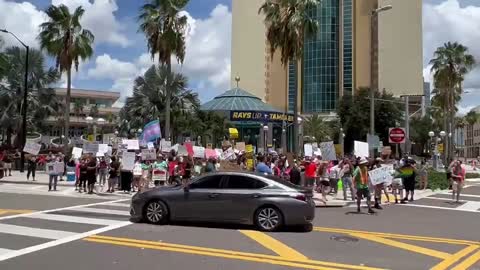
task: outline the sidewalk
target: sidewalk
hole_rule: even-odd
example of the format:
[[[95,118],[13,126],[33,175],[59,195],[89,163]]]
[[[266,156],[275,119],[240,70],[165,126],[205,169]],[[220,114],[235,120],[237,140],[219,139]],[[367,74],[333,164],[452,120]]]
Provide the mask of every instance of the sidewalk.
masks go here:
[[[343,194],[338,194],[337,196],[333,195],[327,195],[327,200],[326,205],[322,200],[322,195],[314,191],[314,196],[313,198],[317,207],[341,207],[356,206],[356,201],[353,201],[349,195],[347,201],[343,200]],[[428,189],[426,190],[415,190],[415,199],[418,200],[429,196],[433,194],[438,193]],[[388,204],[387,199],[382,192],[382,205],[387,205],[395,202],[393,194],[389,193],[390,200]],[[362,204],[365,203],[363,199]],[[373,202],[373,195],[372,200]]]
[[[44,171],[36,172],[35,182],[30,176],[30,180],[26,180],[26,173],[21,173],[18,171],[12,171],[12,176],[7,176],[0,179],[0,184],[5,183],[11,184],[26,185],[41,185],[48,186],[49,182],[49,176]],[[116,191],[115,193],[106,193],[106,185],[102,191],[95,190],[95,195],[104,197],[106,196],[131,198],[131,194],[126,194],[120,191]],[[75,185],[75,181],[66,181],[66,177],[63,177],[64,181],[57,181],[57,187],[66,187],[70,188],[73,194],[79,192],[74,191]]]

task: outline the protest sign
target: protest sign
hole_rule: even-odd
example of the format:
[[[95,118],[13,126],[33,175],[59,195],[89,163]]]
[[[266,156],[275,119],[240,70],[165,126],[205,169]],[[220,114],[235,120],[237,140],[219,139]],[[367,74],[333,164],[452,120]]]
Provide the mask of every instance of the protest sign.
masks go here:
[[[214,149],[216,153],[216,157],[220,159],[224,159],[223,150],[221,149],[215,148],[217,149]]]
[[[96,157],[104,157],[105,155],[105,153],[101,152],[97,152],[96,155]]]
[[[246,147],[245,142],[237,142],[235,148],[240,151],[245,151],[246,149]]]
[[[178,146],[177,155],[180,156],[188,156],[189,154],[185,145],[178,145],[177,148]]]
[[[154,143],[152,142],[148,142],[147,144],[147,148],[150,149],[154,149]]]
[[[160,143],[160,147],[162,152],[167,153],[171,151],[172,149],[171,141],[162,140]]]
[[[99,149],[99,145],[98,144],[90,143],[85,143],[83,146],[83,153],[91,154],[95,154],[97,153]]]
[[[369,171],[369,175],[372,185],[376,185],[384,183],[386,184],[390,184],[392,182],[393,178],[391,174],[392,172],[392,167],[388,166],[382,166],[382,167]]]
[[[337,158],[333,141],[328,141],[330,142],[323,142],[319,144],[319,149],[320,149],[323,160],[327,160],[331,161],[333,160],[337,160]]]
[[[132,171],[134,167],[135,161],[135,153],[133,152],[123,152],[122,159],[122,169]]]
[[[198,158],[203,158],[201,159],[205,158],[205,149],[204,147],[194,146],[193,147],[193,157]]]
[[[98,147],[98,152],[101,153],[106,153],[108,150],[108,144],[99,144]]]
[[[249,144],[250,145],[246,145],[245,150],[247,153],[253,153],[254,151],[253,145]]]
[[[213,149],[205,149],[205,156],[207,159],[212,158],[216,158],[217,156],[217,152]]]
[[[234,159],[235,157],[235,153],[232,147],[230,147],[225,151],[224,152],[224,158],[227,159]]]
[[[142,150],[141,154],[142,160],[156,160],[156,153],[155,149],[142,149]]]
[[[304,147],[304,155],[308,157],[312,157],[313,155],[313,148],[312,144],[305,144]]]
[[[79,159],[81,157],[83,150],[82,148],[74,147],[72,151],[72,156],[75,158]]]
[[[41,145],[37,143],[30,142],[26,142],[26,143],[23,150],[24,152],[29,153],[34,155],[38,155],[39,152],[41,148]]]
[[[50,175],[60,175],[64,173],[64,168],[65,164],[62,162],[54,161],[56,162],[50,162],[46,164],[46,173]]]
[[[135,139],[131,140],[125,140],[125,141],[127,145],[127,149],[130,150],[139,150],[140,146],[139,148],[139,141]]]
[[[354,155],[358,157],[369,157],[369,147],[368,143],[359,141],[354,141]]]
[[[193,148],[193,144],[190,142],[185,142],[184,145],[187,151],[189,156],[193,156],[194,154]]]

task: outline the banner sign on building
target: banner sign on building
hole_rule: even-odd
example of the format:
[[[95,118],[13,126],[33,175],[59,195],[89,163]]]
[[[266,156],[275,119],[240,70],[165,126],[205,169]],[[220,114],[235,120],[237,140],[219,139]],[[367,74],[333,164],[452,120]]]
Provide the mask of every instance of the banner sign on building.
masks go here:
[[[254,111],[230,111],[230,121],[246,121],[269,122],[284,122],[282,121],[290,122],[294,122],[294,114],[288,114],[272,112]]]

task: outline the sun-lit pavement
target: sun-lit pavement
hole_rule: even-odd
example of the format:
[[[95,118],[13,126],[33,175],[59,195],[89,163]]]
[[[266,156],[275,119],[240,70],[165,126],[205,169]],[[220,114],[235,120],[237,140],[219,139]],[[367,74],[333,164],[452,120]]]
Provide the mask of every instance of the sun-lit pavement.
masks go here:
[[[317,214],[312,231],[306,232],[300,228],[292,228],[276,233],[262,233],[247,227],[201,224],[178,224],[163,226],[130,223],[128,217],[128,199],[120,198],[98,199],[30,194],[0,193],[0,269],[25,270],[35,268],[62,270],[68,265],[69,270],[92,269],[116,270],[129,269],[296,269],[480,269],[480,240],[478,229],[480,222],[480,211],[472,209],[480,199],[480,185],[474,185],[465,189],[464,201],[459,205],[449,204],[449,194],[439,194],[424,198],[407,205],[389,205],[375,215],[353,214],[354,208],[317,208]]]

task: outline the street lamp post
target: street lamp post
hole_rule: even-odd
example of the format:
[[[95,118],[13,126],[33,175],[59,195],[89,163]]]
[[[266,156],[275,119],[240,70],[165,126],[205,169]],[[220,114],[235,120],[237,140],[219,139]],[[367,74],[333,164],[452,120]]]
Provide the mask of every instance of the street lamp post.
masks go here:
[[[374,31],[379,27],[375,27],[375,18],[377,18],[379,13],[392,9],[392,5],[385,5],[387,6],[380,7],[376,9],[372,10],[370,19],[371,23],[371,61],[370,66],[371,66],[370,89],[370,135],[374,136],[375,132],[375,128],[374,109],[375,103],[374,99],[375,87],[375,81],[374,77],[377,73],[375,69],[376,55],[376,51],[374,45],[378,43],[378,32]]]
[[[29,48],[26,44],[19,39],[14,33],[10,32],[5,29],[0,29],[0,32],[7,33],[11,35],[20,43],[25,47],[26,51],[25,65],[24,84],[23,106],[22,107],[22,144],[20,166],[20,172],[24,173],[25,159],[25,153],[23,150],[24,146],[25,148],[27,133],[27,112],[28,82]]]
[[[345,135],[344,130],[343,128],[340,128],[339,141],[341,149],[341,153],[340,154],[342,159],[344,156],[344,139]]]
[[[268,125],[264,125],[263,128],[263,132],[264,132],[263,136],[264,142],[263,140],[264,144],[264,151],[266,151],[265,154],[267,151],[267,133],[269,128]]]
[[[102,138],[101,141],[103,144],[103,126],[106,122],[106,120],[102,118],[98,118],[97,121],[97,123],[100,127],[101,134]],[[98,135],[95,135],[95,141],[97,136]]]

